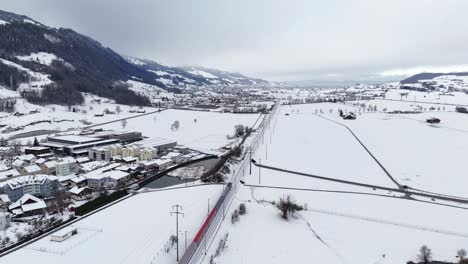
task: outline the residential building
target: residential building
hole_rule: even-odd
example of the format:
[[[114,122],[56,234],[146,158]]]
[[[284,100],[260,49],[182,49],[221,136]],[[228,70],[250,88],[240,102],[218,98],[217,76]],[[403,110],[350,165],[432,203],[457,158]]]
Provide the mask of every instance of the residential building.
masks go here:
[[[97,189],[105,187],[114,186],[127,182],[130,178],[130,174],[129,173],[117,170],[113,170],[109,171],[97,174],[98,173],[91,173],[84,176],[86,177],[88,182],[88,186],[93,189]]]
[[[90,159],[98,161],[109,161],[111,158],[111,152],[109,148],[92,148],[88,150],[88,155]]]
[[[59,186],[58,178],[56,176],[42,175],[34,175],[30,176],[22,176],[7,180],[0,183],[0,193],[6,194],[12,202],[15,202],[25,194],[30,194],[42,197],[48,198],[53,196],[57,190]]]
[[[59,176],[63,176],[71,174],[78,172],[79,169],[77,161],[72,157],[64,157],[66,158],[59,159],[56,164],[56,175]]]
[[[48,161],[43,163],[41,166],[43,173],[46,174],[52,175],[56,174],[56,161],[52,160],[53,161]]]
[[[45,210],[47,207],[44,201],[30,194],[25,194],[19,199],[8,207],[9,211],[14,215],[12,216],[20,217],[41,214],[45,213]]]
[[[19,171],[21,175],[32,175],[41,174],[42,172],[42,170],[39,166],[35,165],[29,165],[31,166],[26,166],[21,168]]]

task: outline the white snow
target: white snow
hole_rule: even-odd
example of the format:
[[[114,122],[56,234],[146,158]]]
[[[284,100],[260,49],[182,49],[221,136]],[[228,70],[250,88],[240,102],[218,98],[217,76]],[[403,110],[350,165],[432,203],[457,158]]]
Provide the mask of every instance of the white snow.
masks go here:
[[[0,26],[3,25],[9,24],[11,23],[0,19]]]
[[[192,74],[204,77],[210,79],[217,79],[218,77],[212,74],[205,71],[200,70],[193,68],[188,71],[188,72]]]
[[[225,220],[203,262],[208,264],[222,235],[229,233],[227,247],[215,261],[219,263],[302,263],[306,260],[321,263],[405,263],[416,258],[419,247],[426,244],[431,248],[436,260],[456,262],[454,252],[468,244],[468,232],[464,232],[468,214],[466,210],[415,201],[394,198],[392,193],[334,183],[253,167],[251,177],[246,170],[245,184],[257,184],[261,173],[261,185],[335,191],[365,192],[388,197],[354,194],[247,187],[241,187],[233,204],[231,211],[241,203],[247,204],[247,214],[240,217],[240,222],[232,224],[230,220]],[[337,104],[316,104],[312,105],[283,106],[277,122],[264,137],[264,143],[256,150],[253,159],[264,164],[329,177],[393,187],[395,186],[356,142],[345,128],[314,115],[316,109],[323,108],[325,117],[349,124],[394,176],[403,173],[411,175],[418,170],[423,176],[414,178],[408,185],[424,188],[438,183],[437,191],[444,190],[451,194],[457,194],[457,185],[466,186],[454,171],[463,172],[462,167],[447,168],[463,162],[464,155],[459,153],[468,147],[467,140],[450,132],[443,132],[444,128],[433,128],[415,120],[412,125],[397,117],[388,119],[382,114],[359,114],[357,120],[345,121],[336,117],[338,108],[348,108]],[[277,209],[266,201],[276,201],[290,193],[299,204],[307,204],[307,209],[286,221],[281,218]],[[332,114],[327,113],[330,108],[336,109]],[[422,186],[414,185],[422,181]]]
[[[164,245],[175,232],[175,217],[169,213],[173,210],[172,205],[179,204],[185,216],[179,218],[180,240],[184,241],[185,230],[189,241],[193,238],[207,213],[207,202],[209,198],[213,202],[222,191],[222,186],[203,186],[176,190],[141,193],[129,198],[93,215],[73,224],[78,230],[78,234],[60,243],[50,241],[48,236],[38,241],[0,259],[0,263],[27,263],[37,260],[48,264],[63,263],[75,264],[84,263],[175,263],[175,247],[168,253],[164,253]]]
[[[248,126],[252,126],[258,118],[259,114],[229,114],[208,112],[196,111],[174,110],[170,109],[156,114],[144,116],[128,120],[127,126],[135,130],[140,131],[146,136],[153,137],[160,137],[175,140],[180,144],[196,149],[206,151],[220,148],[232,141],[225,136],[234,134],[234,126],[238,124],[243,124]],[[106,129],[121,129],[120,122],[101,126]],[[178,130],[171,129],[171,125],[176,121],[179,121],[180,125]]]
[[[37,53],[31,53],[30,55],[24,56],[16,56],[19,60],[26,61],[30,61],[37,62],[41,64],[50,66],[53,60],[63,60],[59,58],[54,54],[43,52],[39,52]]]

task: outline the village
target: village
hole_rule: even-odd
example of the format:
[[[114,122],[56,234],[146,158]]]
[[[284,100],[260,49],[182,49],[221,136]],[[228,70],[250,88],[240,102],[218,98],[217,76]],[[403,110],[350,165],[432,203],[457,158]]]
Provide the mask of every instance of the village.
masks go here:
[[[74,217],[75,208],[79,207],[98,198],[126,189],[138,188],[141,181],[147,181],[160,175],[169,168],[173,168],[188,162],[205,158],[210,155],[178,145],[176,141],[162,138],[150,137],[145,137],[139,132],[96,129],[92,130],[88,129],[76,134],[65,133],[48,136],[46,141],[39,143],[36,139],[31,147],[25,147],[9,146],[6,140],[2,141],[1,151],[4,162],[0,167],[0,229],[5,232],[0,242],[2,247],[26,238],[31,234],[69,220]]]

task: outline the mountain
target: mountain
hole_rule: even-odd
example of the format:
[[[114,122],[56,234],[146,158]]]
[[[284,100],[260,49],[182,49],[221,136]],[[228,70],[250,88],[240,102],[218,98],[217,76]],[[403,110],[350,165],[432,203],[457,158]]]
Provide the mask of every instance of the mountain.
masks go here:
[[[247,77],[241,74],[196,66],[173,67],[162,65],[156,62],[150,60],[131,57],[127,56],[126,59],[130,62],[140,67],[157,75],[157,80],[160,81],[169,87],[186,88],[201,86],[217,85],[222,86],[227,86],[236,85],[240,86],[255,85],[265,85],[269,82],[260,79]]]
[[[468,76],[468,72],[456,72],[454,73],[420,73],[400,81],[401,84],[413,84],[418,83],[419,80],[430,80],[437,77],[449,75],[456,76]]]
[[[64,105],[79,104],[83,102],[82,91],[113,99],[119,104],[144,105],[149,104],[148,98],[136,94],[128,88],[127,81],[131,80],[153,85],[166,90],[176,92],[180,89],[211,85],[249,85],[266,82],[261,80],[251,79],[236,73],[229,73],[210,69],[189,71],[182,68],[165,66],[149,60],[142,60],[130,57],[124,57],[91,38],[76,32],[71,29],[49,27],[26,16],[14,14],[0,10],[0,85],[20,92],[20,94],[31,102],[41,104],[60,104]]]

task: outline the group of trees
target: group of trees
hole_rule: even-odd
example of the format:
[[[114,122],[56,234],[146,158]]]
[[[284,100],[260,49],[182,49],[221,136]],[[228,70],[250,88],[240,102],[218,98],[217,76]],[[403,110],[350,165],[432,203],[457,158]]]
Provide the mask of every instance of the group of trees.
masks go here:
[[[432,263],[433,257],[432,251],[427,245],[423,245],[419,250],[419,254],[418,252],[417,257],[418,264],[428,264]],[[461,264],[468,264],[467,253],[468,252],[464,249],[459,249],[456,256],[458,259],[458,263]],[[406,263],[409,264],[417,264],[412,261],[410,261]]]
[[[16,103],[16,99],[14,98],[8,98],[4,99],[1,99],[0,102],[0,112],[10,112],[8,113],[14,112],[16,108],[15,109]]]

